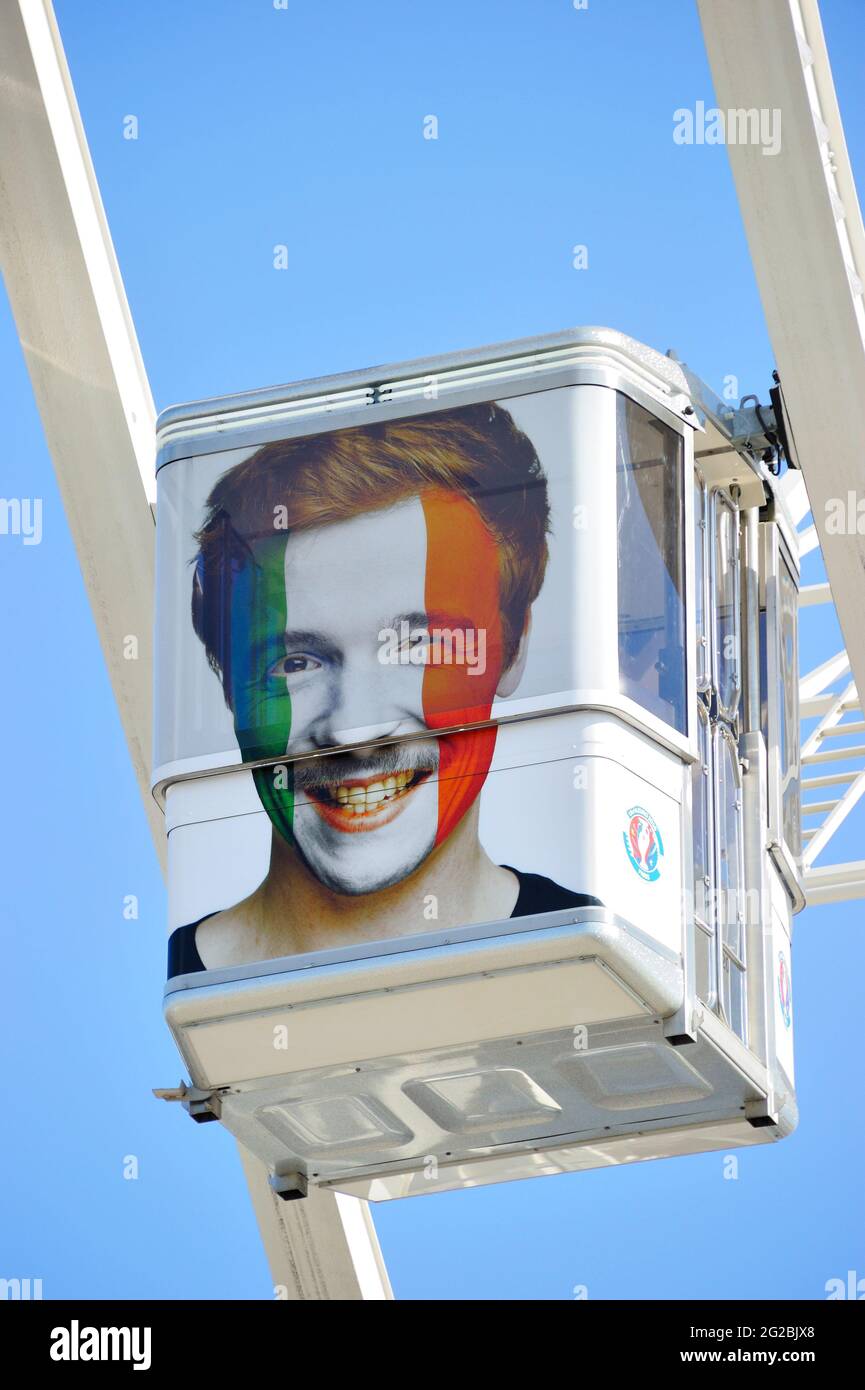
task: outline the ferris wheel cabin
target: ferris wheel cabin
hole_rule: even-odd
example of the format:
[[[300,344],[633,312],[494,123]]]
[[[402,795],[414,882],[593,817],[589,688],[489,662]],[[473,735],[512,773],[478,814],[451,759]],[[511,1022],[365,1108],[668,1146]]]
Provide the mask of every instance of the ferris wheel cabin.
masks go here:
[[[791,918],[802,907],[797,633],[799,572],[796,533],[776,486],[784,427],[780,409],[720,401],[681,363],[608,329],[581,330],[174,408],[159,418],[155,791],[169,830],[169,969],[164,1013],[192,1079],[183,1101],[195,1119],[218,1119],[269,1166],[273,1188],[289,1199],[320,1185],[373,1200],[774,1141],[796,1127],[791,975]]]

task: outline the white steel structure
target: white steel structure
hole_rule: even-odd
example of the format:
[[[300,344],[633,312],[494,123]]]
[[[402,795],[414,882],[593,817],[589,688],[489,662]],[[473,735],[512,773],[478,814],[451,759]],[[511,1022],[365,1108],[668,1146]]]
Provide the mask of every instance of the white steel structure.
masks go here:
[[[805,831],[804,885],[810,903],[865,896],[865,861],[822,867],[815,863],[865,789],[865,726],[857,689],[865,689],[865,631],[861,623],[865,535],[833,533],[825,521],[837,499],[865,495],[865,303],[865,239],[816,0],[697,0],[720,108],[771,108],[783,112],[780,154],[767,160],[758,146],[733,145],[729,152],[806,495],[793,472],[781,484],[787,512],[800,527],[799,552],[821,545],[829,583],[801,593],[802,606],[834,602],[847,649],[801,679],[801,717],[820,721],[803,735],[804,790],[817,795],[801,809],[823,819]],[[154,410],[50,0],[7,0],[0,11],[0,247],[4,276],[158,854],[164,862],[164,831],[149,789],[153,559],[152,475]],[[244,1153],[246,1173],[275,1281],[290,1298],[386,1298],[392,1296],[366,1206],[354,1198],[321,1190],[292,1205],[277,1201],[259,1161]],[[138,635],[141,660],[123,660],[123,639]],[[843,734],[860,741],[842,748]]]
[[[150,794],[154,516],[153,446],[155,413],[50,0],[13,0],[0,6],[0,250],[6,284],[157,852],[164,865],[165,839],[162,817]],[[244,1153],[245,1173],[276,1286],[286,1299],[379,1299],[392,1297],[373,1227],[363,1203],[319,1192],[312,1201],[290,1207],[276,1200],[261,1165]],[[139,661],[123,658],[124,638],[131,633],[139,639]]]
[[[719,109],[736,111],[756,108],[780,112],[781,138],[779,153],[767,159],[758,145],[732,144],[728,152],[797,454],[808,494],[792,480],[791,506],[801,522],[811,507],[812,523],[804,529],[799,553],[820,544],[831,591],[803,594],[803,603],[834,602],[846,647],[821,668],[802,677],[802,718],[820,716],[817,728],[803,734],[804,793],[817,793],[802,808],[823,819],[806,827],[805,886],[811,903],[865,895],[865,861],[817,867],[816,861],[865,789],[865,745],[860,737],[854,746],[843,747],[843,734],[859,736],[864,729],[857,690],[865,689],[865,632],[861,620],[865,563],[865,530],[826,526],[840,503],[865,497],[865,298],[865,234],[816,0],[697,0]],[[849,677],[840,693],[829,689],[845,676]]]

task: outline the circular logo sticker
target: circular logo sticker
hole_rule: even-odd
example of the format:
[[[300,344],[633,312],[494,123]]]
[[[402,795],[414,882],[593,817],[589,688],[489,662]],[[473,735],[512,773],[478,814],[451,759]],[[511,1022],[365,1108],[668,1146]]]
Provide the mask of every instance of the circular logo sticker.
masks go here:
[[[626,852],[633,868],[644,881],[656,881],[661,873],[660,863],[664,853],[663,841],[658,827],[653,817],[643,807],[635,806],[627,811],[628,827],[623,836]]]
[[[779,952],[778,963],[778,982],[779,1000],[784,1023],[787,1028],[791,1027],[792,1008],[790,972],[783,952]]]

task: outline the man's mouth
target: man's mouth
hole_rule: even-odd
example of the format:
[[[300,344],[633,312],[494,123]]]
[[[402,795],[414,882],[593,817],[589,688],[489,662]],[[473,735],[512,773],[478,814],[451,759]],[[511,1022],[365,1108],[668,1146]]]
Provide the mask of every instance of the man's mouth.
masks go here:
[[[378,829],[400,814],[412,792],[431,775],[431,769],[413,768],[386,774],[377,774],[362,778],[348,778],[338,783],[325,786],[310,786],[305,789],[309,800],[323,820],[334,828],[349,833]]]

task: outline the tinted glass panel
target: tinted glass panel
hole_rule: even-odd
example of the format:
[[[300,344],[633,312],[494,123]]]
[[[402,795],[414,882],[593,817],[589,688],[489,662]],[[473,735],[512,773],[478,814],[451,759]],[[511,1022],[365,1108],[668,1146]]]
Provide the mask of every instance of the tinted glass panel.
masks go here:
[[[695,984],[698,997],[711,1007],[715,1007],[717,987],[716,988],[715,939],[714,935],[705,931],[698,925],[695,930]]]
[[[732,718],[737,708],[741,683],[740,666],[740,643],[738,565],[738,513],[720,494],[715,495],[715,550],[714,573],[715,601],[715,674],[719,709],[725,717]]]
[[[686,727],[683,480],[681,436],[627,397],[618,396],[617,453],[618,616],[620,691],[684,734]]]
[[[795,581],[782,552],[779,556],[778,600],[779,649],[778,653],[779,765],[781,781],[781,813],[783,838],[793,857],[798,858],[801,852],[800,779],[799,752],[799,723],[797,626],[798,622],[798,593]]]
[[[707,562],[706,539],[706,490],[701,480],[695,476],[694,489],[695,567],[695,668],[697,688],[703,691],[709,683],[708,640],[706,605],[706,582]]]
[[[722,1002],[724,1013],[733,1031],[745,1043],[747,1035],[745,973],[729,957],[725,956],[722,974]]]
[[[698,730],[699,760],[692,765],[692,813],[695,915],[709,926],[713,921],[710,892],[711,858],[710,823],[710,735],[708,718],[701,704],[698,710]]]
[[[722,729],[716,740],[717,776],[718,857],[718,910],[723,942],[740,960],[744,958],[743,895],[742,872],[742,830],[741,801],[736,748],[730,736]]]

